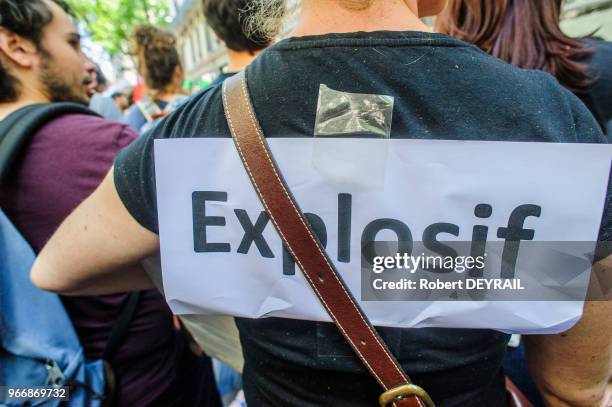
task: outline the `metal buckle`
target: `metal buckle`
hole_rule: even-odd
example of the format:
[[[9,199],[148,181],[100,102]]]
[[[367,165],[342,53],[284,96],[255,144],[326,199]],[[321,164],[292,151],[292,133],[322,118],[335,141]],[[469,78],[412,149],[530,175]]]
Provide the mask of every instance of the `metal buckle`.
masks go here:
[[[384,392],[379,398],[379,403],[381,407],[386,407],[392,402],[401,400],[407,397],[414,396],[418,397],[422,401],[424,402],[427,407],[436,407],[433,401],[424,389],[416,385],[412,384],[405,384],[396,387]]]
[[[45,361],[45,367],[47,371],[48,376],[45,382],[45,386],[60,386],[65,382],[65,377],[61,369],[57,363],[53,360],[49,359],[49,360]]]

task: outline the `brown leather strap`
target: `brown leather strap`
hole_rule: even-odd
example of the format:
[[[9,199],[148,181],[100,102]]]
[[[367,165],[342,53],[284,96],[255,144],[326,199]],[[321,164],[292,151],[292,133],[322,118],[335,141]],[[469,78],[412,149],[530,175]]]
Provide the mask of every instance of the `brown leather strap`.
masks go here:
[[[313,290],[345,338],[367,368],[386,391],[411,382],[369,321],[345,285],[291,194],[271,155],[268,146],[253,109],[248,91],[245,73],[241,72],[223,82],[223,102],[227,121],[235,144],[245,168],[266,211],[288,250],[305,275]],[[411,407],[425,407],[425,403],[415,396],[410,396],[394,402],[394,406]]]
[[[507,407],[534,407],[533,405],[526,397],[516,385],[507,377],[505,379],[507,394]]]

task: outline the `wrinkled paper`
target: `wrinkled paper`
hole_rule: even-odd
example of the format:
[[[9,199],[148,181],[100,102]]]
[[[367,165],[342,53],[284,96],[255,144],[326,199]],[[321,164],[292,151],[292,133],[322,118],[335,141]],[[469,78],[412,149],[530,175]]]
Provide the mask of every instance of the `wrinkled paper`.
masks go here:
[[[441,221],[459,226],[458,236],[440,235],[439,240],[471,241],[474,224],[488,226],[488,241],[500,240],[495,231],[507,226],[512,210],[525,203],[541,206],[541,216],[525,218],[524,227],[534,230],[534,241],[596,241],[603,211],[612,154],[612,145],[382,139],[317,139],[303,138],[269,139],[270,148],[289,186],[302,210],[315,215],[323,222],[328,254],[356,298],[360,298],[361,239],[366,226],[376,219],[393,219],[406,224],[416,242],[427,226]],[[187,139],[155,140],[155,160],[163,277],[166,299],[175,314],[229,315],[253,318],[280,317],[320,321],[331,321],[299,269],[293,266],[283,250],[280,238],[267,218],[230,138],[197,138]],[[567,329],[581,316],[582,301],[530,302],[504,301],[468,301],[446,302],[424,301],[360,301],[362,307],[375,326],[489,328],[506,332],[535,333],[557,332]],[[352,183],[329,179],[329,169],[333,167],[335,150],[345,160],[353,152]],[[385,174],[379,186],[359,182],[372,168]],[[475,217],[475,205],[485,203],[493,208],[491,216],[485,219]],[[369,156],[368,150],[376,151],[380,142],[388,143],[388,154]],[[394,240],[398,237],[388,229],[376,234],[376,240]],[[313,158],[314,150],[326,147],[326,156]],[[350,222],[347,217],[347,198],[350,202]]]

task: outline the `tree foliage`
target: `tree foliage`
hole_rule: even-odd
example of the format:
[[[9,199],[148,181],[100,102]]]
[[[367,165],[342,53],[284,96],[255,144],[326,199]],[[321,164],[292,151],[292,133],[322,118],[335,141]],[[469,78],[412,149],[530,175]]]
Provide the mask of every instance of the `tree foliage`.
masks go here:
[[[92,40],[104,47],[110,55],[125,54],[129,53],[128,39],[131,31],[134,26],[141,23],[149,23],[159,27],[167,25],[170,21],[170,16],[168,0],[67,0],[76,15],[86,26],[92,36]]]

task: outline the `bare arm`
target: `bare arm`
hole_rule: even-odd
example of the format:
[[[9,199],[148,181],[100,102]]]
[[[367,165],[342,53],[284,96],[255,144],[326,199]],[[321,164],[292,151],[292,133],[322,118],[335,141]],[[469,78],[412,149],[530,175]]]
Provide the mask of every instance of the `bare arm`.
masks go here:
[[[529,368],[541,392],[547,406],[554,407],[609,407],[610,389],[610,380],[612,375],[612,303],[608,297],[599,300],[586,302],[581,320],[569,330],[561,334],[527,336],[525,340]],[[609,274],[612,270],[612,255],[593,267],[596,274]],[[592,278],[591,288],[597,281]],[[607,297],[610,292],[602,292]]]
[[[92,278],[81,283],[80,287],[70,290],[60,290],[61,294],[67,296],[102,295],[133,291],[152,289],[156,288],[150,277],[140,265],[133,265],[108,274],[103,275],[98,278]]]
[[[149,231],[136,222],[125,208],[116,191],[111,170],[99,187],[66,219],[41,251],[32,269],[31,279],[41,289],[71,294],[95,294],[117,292],[151,287],[150,281],[139,265],[140,261],[159,250],[159,240],[157,235]]]

